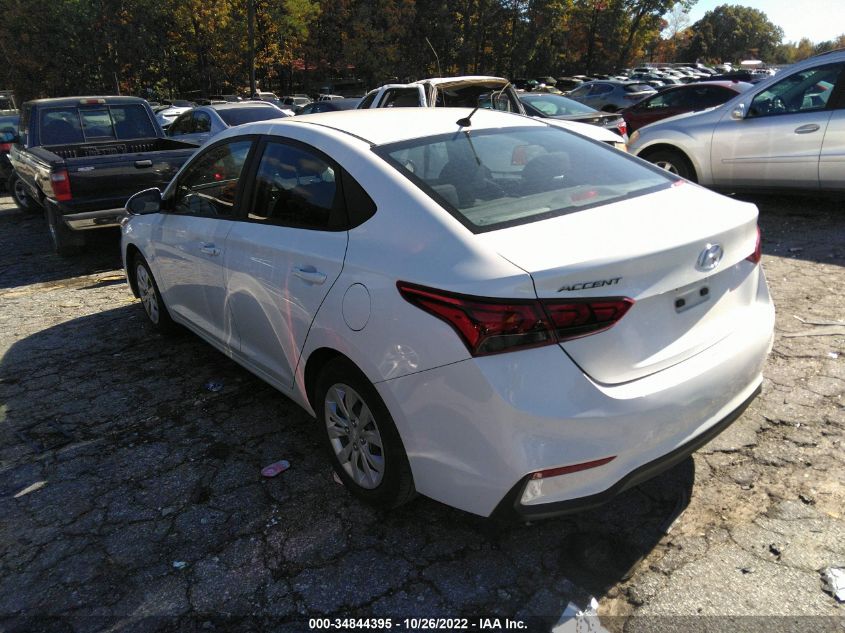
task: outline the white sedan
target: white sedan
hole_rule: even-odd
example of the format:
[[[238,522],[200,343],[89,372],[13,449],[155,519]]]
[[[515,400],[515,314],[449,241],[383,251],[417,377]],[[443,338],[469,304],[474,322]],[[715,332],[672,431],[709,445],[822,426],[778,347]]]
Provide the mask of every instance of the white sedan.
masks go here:
[[[187,163],[164,192],[144,191],[129,201],[122,245],[128,280],[156,328],[184,325],[316,416],[337,473],[351,493],[377,505],[396,506],[419,493],[478,515],[542,517],[592,506],[680,461],[735,419],[760,390],[762,366],[772,343],[774,312],[761,266],[756,207],[699,188],[633,157],[538,120],[489,110],[399,108],[328,113],[246,125],[224,132]]]

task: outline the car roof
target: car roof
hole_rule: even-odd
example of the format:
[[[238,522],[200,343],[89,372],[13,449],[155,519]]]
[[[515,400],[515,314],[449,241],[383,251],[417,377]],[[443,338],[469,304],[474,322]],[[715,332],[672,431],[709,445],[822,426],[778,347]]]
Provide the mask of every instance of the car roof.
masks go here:
[[[99,96],[86,96],[64,97],[37,99],[26,102],[26,105],[32,104],[54,106],[68,106],[79,105],[82,100],[97,100],[101,99],[106,100],[106,105],[147,104],[146,100],[138,97],[98,95]]]
[[[454,77],[431,78],[415,81],[414,84],[427,83],[434,85],[451,84],[468,83],[494,81],[508,83],[508,80],[501,77],[489,76],[458,76]]]
[[[545,122],[525,116],[479,108],[472,114],[470,127],[460,127],[456,122],[474,111],[468,108],[375,108],[370,109],[335,111],[297,116],[274,121],[253,123],[237,128],[238,133],[262,134],[281,133],[286,125],[312,125],[321,126],[350,135],[373,145],[380,145],[418,138],[469,130],[474,131],[507,127],[549,127]]]
[[[234,110],[256,108],[275,108],[275,106],[267,102],[261,101],[248,101],[244,102],[229,102],[217,104],[211,104],[203,107],[209,108],[218,111],[236,109]]]

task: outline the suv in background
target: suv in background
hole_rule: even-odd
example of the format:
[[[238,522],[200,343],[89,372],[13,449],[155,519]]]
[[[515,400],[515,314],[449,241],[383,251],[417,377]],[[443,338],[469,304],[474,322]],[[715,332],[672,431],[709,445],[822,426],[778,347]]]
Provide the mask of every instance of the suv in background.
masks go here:
[[[642,83],[608,80],[606,81],[589,81],[567,93],[566,96],[598,110],[613,112],[626,108],[655,93],[655,89],[647,83]]]
[[[702,112],[680,115],[654,123],[634,132],[630,138],[630,151],[663,168],[706,186],[733,191],[748,190],[781,191],[785,189],[807,192],[822,191],[845,192],[842,157],[845,153],[845,49],[815,56],[786,68],[726,102],[723,106]]]

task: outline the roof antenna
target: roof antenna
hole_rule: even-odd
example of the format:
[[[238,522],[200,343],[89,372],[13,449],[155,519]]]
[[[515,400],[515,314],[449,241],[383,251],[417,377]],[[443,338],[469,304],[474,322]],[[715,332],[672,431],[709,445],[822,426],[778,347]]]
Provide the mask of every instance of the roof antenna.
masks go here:
[[[425,39],[432,51],[435,57],[438,68],[438,77],[442,77],[442,71],[440,66],[439,57],[436,52],[436,51],[427,36]]]
[[[456,124],[462,127],[467,127],[471,126],[471,118],[474,114],[479,108],[481,106],[476,106],[470,113],[469,115],[456,121]]]

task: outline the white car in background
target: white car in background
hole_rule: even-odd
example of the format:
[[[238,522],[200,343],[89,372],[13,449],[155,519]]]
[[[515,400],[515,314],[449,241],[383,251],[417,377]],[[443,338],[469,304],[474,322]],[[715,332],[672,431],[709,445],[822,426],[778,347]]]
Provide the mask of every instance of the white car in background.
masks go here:
[[[591,507],[677,463],[732,422],[760,390],[762,368],[772,342],[774,313],[762,269],[756,206],[717,195],[599,143],[535,119],[483,109],[396,109],[317,114],[247,125],[225,131],[191,158],[164,192],[150,189],[131,198],[121,240],[128,281],[155,327],[186,326],[316,416],[334,469],[348,489],[363,500],[390,507],[411,499],[415,491],[477,515],[540,517]]]
[[[406,84],[388,84],[368,92],[358,105],[358,109],[412,107],[480,107],[529,116],[516,91],[507,79],[491,76],[456,76],[425,79]],[[544,122],[550,125],[559,127],[579,133],[589,138],[609,144],[620,150],[626,151],[626,138],[604,127],[579,122],[560,119],[551,119]]]

